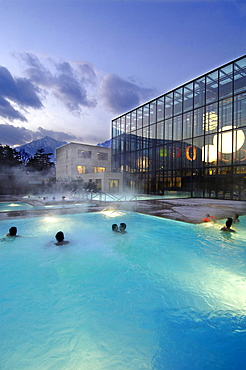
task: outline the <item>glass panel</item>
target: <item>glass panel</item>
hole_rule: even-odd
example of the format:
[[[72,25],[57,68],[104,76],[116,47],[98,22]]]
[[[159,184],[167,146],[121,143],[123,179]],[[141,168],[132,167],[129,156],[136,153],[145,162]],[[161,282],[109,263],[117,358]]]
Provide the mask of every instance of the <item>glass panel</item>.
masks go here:
[[[100,160],[108,160],[108,154],[109,153],[99,152],[97,154],[97,159]]]
[[[184,141],[186,142],[182,142],[182,165],[184,168],[188,168],[192,167],[193,156],[193,152],[192,147],[193,149],[192,143],[192,139],[188,140]]]
[[[117,128],[117,120],[113,120],[112,123],[112,138],[118,135]]]
[[[218,99],[218,71],[214,71],[216,72],[211,73],[206,76],[206,102],[209,103],[214,101]]]
[[[235,97],[234,110],[234,123],[235,127],[237,127],[246,126],[246,93],[244,94],[242,94]]]
[[[145,126],[149,124],[149,105],[145,105],[143,108],[143,126]]]
[[[164,97],[162,97],[158,99],[157,102],[157,121],[163,120],[164,118]]]
[[[233,82],[233,71],[232,64],[220,69],[219,72],[219,80],[220,84],[219,89],[219,94],[220,98],[222,98],[228,96],[232,94]]]
[[[205,131],[205,133],[211,133],[211,131],[213,131],[217,130],[218,124],[218,112],[217,103],[213,104],[211,104],[205,107],[206,110],[203,116],[203,131]]]
[[[131,115],[129,112],[126,116],[126,132],[129,133],[131,128],[130,126],[131,120]]]
[[[184,94],[183,98],[184,102],[184,111],[191,110],[193,107],[193,83],[191,83],[184,86]]]
[[[197,80],[196,80],[194,84],[194,108],[196,108],[204,105],[205,101],[205,77],[202,78]]]
[[[142,142],[142,146],[143,148],[147,148],[149,145],[149,126],[145,127],[144,127],[142,131],[142,135],[143,139]]]
[[[99,173],[107,171],[106,170],[106,168],[104,167],[94,167],[94,173]]]
[[[86,168],[86,166],[77,166],[77,172],[80,174],[86,174],[87,173]]]
[[[246,81],[246,57],[234,63],[234,92],[235,94],[242,91],[245,91]]]
[[[233,158],[235,163],[245,165],[246,163],[246,128],[242,128],[244,129],[234,130],[233,143]]]
[[[194,111],[194,122],[193,135],[195,136],[199,136],[203,134],[203,126],[204,110],[203,108],[199,108]]]
[[[173,142],[172,146],[172,150],[171,155],[173,162],[173,168],[176,169],[181,169],[182,167],[182,146],[181,142],[177,142],[175,143]]]
[[[168,118],[172,116],[173,114],[173,93],[171,93],[165,96],[165,118]]]
[[[167,140],[172,140],[172,119],[169,119],[165,121],[164,135],[164,139]]]
[[[137,130],[135,129],[137,128],[136,121],[136,111],[133,111],[131,114],[132,118],[131,119],[131,131]]]
[[[131,151],[135,151],[137,148],[137,137],[136,132],[132,132],[130,139],[131,139]]]
[[[182,116],[180,115],[181,116],[174,117],[173,134],[173,140],[181,140],[182,138]]]
[[[231,129],[232,127],[232,99],[226,99],[228,100],[224,100],[219,103],[219,127],[222,128],[226,126],[230,126]]]
[[[138,110],[137,108],[137,127],[138,129],[142,127],[142,121],[143,117],[142,112],[142,108],[141,106]]]
[[[175,114],[180,114],[182,111],[182,88],[179,89],[174,92],[174,114],[177,115]]]
[[[155,101],[151,103],[150,104],[150,124],[156,122],[156,101]]]
[[[232,163],[233,143],[233,132],[230,128],[230,130],[226,130],[226,127],[230,127],[231,129],[231,126],[225,126],[219,131],[218,135],[215,135],[213,141],[213,142],[215,146],[217,141],[218,153],[218,157],[220,161],[224,162],[225,165],[229,165]]]
[[[212,166],[210,165],[215,165],[217,162],[217,147],[215,137],[215,135],[206,135],[205,138],[205,144],[202,148],[202,161],[207,165]]]
[[[204,149],[204,136],[202,136],[194,138],[193,142],[192,151],[190,149],[189,151],[191,159],[192,159],[193,167],[200,168],[204,167],[203,166],[202,155],[202,153]]]
[[[157,139],[162,140],[164,139],[164,121],[160,121],[162,122],[158,122],[157,125]]]
[[[150,139],[156,139],[156,124],[152,125],[149,127],[149,135]],[[155,144],[155,140],[152,140],[153,144],[151,145],[154,145]]]
[[[193,137],[192,136],[193,118],[193,113],[187,113],[183,115],[183,137],[184,139],[189,138]]]
[[[78,150],[78,158],[83,158],[90,159],[91,157],[91,151],[85,150]]]
[[[125,116],[123,116],[122,118],[121,116],[120,123],[120,129],[121,133],[124,133],[125,131]]]
[[[137,149],[142,149],[142,129],[138,129],[140,130],[137,130]]]

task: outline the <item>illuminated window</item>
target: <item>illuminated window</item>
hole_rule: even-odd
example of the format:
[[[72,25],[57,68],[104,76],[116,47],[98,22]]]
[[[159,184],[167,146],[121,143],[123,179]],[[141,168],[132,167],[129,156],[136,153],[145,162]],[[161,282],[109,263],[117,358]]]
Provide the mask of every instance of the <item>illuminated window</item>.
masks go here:
[[[104,167],[94,167],[94,173],[99,173],[107,171],[106,170],[106,168]]]
[[[84,174],[88,171],[86,171],[86,166],[77,166],[77,170],[79,174]]]
[[[91,151],[83,150],[78,150],[78,157],[81,158],[91,158]]]
[[[111,192],[115,192],[119,190],[119,180],[117,179],[111,179],[113,180],[109,180],[109,191]]]
[[[97,159],[100,160],[108,160],[108,153],[106,153],[98,152],[97,155]]]

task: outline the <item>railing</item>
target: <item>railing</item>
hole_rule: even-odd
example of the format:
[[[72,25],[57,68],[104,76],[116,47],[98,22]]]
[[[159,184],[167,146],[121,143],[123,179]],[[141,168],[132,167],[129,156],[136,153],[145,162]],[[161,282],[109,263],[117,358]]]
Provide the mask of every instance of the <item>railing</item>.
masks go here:
[[[128,200],[126,200],[126,197],[127,196],[123,196],[119,198],[114,202],[110,203],[107,207],[102,210],[102,212],[104,212],[110,209],[114,208],[111,213],[111,214],[118,210],[124,206],[126,202],[131,202],[132,200],[136,200],[137,202],[137,196],[134,196]],[[122,199],[123,198],[125,199],[123,202]],[[117,208],[116,206],[117,204]]]

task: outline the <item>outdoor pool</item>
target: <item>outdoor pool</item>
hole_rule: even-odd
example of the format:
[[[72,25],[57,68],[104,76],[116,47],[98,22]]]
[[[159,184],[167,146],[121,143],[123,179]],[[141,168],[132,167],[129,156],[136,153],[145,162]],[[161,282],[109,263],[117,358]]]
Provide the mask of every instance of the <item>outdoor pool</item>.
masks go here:
[[[0,348],[0,370],[20,369],[27,370],[114,370],[165,369],[169,370],[198,369],[245,369],[246,358],[246,216],[240,217],[241,222],[235,226],[237,233],[224,233],[219,230],[223,223],[195,225],[135,213],[123,212],[93,213],[8,220],[0,221],[0,270],[1,274],[0,295],[0,321],[1,325]],[[54,245],[54,236],[59,229],[65,232],[65,238],[71,242],[61,247]],[[127,223],[127,234],[111,232],[111,224]],[[17,226],[20,238],[8,238],[4,237],[10,226]]]
[[[0,202],[0,212],[18,211],[23,210],[31,210],[33,207],[30,205],[24,202]]]

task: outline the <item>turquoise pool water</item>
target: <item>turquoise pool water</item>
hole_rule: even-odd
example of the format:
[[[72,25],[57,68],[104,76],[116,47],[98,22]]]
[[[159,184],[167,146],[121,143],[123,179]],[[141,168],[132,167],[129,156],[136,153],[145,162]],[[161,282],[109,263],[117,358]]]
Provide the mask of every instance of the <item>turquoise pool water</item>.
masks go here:
[[[18,211],[23,210],[31,210],[33,207],[30,205],[26,203],[22,202],[0,202],[0,212]]]
[[[0,226],[0,270],[1,274],[0,295],[0,318],[1,324],[0,347],[0,368],[5,370],[22,369],[82,370],[165,369],[244,369],[246,360],[246,216],[240,218],[241,222],[236,227],[237,233],[228,235],[219,230],[222,224],[210,225],[194,225],[128,212],[114,213],[93,213],[1,221]],[[61,229],[70,243],[62,247],[54,246],[54,234]],[[127,234],[112,233],[111,224],[127,223]],[[12,225],[16,226],[21,237],[12,239],[3,237]]]

